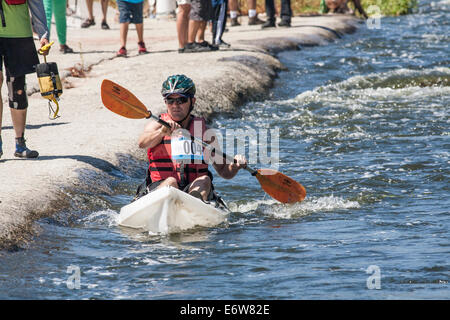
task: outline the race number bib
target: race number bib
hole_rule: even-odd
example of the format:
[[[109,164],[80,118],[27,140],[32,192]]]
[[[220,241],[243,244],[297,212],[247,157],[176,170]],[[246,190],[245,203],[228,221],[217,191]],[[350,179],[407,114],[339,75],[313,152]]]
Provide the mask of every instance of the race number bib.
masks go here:
[[[171,143],[171,149],[172,159],[177,161],[190,160],[203,160],[203,147],[191,140],[183,136],[178,137],[173,137]]]

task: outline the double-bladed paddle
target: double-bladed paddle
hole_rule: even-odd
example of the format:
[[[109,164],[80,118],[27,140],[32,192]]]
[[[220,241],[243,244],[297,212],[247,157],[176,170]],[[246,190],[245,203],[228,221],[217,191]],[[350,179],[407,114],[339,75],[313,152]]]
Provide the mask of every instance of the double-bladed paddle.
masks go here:
[[[102,83],[101,88],[101,96],[104,106],[115,113],[128,118],[135,119],[152,118],[161,124],[169,128],[171,127],[167,122],[152,114],[139,99],[134,96],[131,92],[119,85],[109,80],[105,79]],[[301,184],[289,177],[273,169],[261,169],[255,170],[246,165],[245,169],[257,178],[263,190],[273,198],[283,203],[293,203],[303,201],[306,196],[306,190]],[[191,137],[195,142],[212,151],[222,156],[232,163],[235,159],[229,156],[203,141],[195,137]]]

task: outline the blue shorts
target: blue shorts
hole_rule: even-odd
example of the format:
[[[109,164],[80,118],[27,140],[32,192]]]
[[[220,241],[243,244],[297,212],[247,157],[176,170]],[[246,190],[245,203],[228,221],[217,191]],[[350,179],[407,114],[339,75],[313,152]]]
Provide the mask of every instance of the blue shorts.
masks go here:
[[[143,1],[136,3],[121,0],[117,0],[117,3],[120,15],[119,16],[119,22],[122,23],[130,23],[139,24],[143,23]]]

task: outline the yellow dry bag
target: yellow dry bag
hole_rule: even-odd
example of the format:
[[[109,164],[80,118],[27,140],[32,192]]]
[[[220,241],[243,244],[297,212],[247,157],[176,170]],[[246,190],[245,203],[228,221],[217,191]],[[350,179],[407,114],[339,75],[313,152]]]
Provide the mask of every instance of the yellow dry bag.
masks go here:
[[[51,62],[47,63],[45,54],[44,57],[44,63],[39,64],[36,66],[36,70],[41,94],[44,98],[48,99],[49,109],[49,117],[52,121],[60,116],[58,116],[59,106],[59,96],[63,93],[60,77],[58,71],[57,65],[55,62]],[[52,42],[40,50],[46,51],[54,43]],[[52,102],[57,106],[55,111],[52,106]],[[50,114],[53,112],[53,115]]]

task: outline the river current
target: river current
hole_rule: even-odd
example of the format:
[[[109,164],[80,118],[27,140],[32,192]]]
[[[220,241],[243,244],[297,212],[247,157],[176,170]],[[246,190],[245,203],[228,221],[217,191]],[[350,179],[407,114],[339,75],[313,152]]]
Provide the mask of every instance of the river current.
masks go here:
[[[113,194],[71,195],[76,206],[51,218],[42,219],[35,224],[40,233],[27,247],[0,252],[0,298],[5,299],[448,299],[450,266],[449,134],[450,68],[450,1],[421,1],[413,15],[381,18],[380,29],[367,29],[363,23],[357,32],[324,46],[306,48],[277,55],[289,70],[281,72],[267,100],[248,103],[235,114],[215,117],[212,126],[221,130],[246,128],[261,129],[279,128],[279,171],[302,183],[308,191],[307,200],[295,205],[278,204],[264,193],[255,179],[242,170],[234,180],[223,180],[215,174],[215,186],[233,211],[226,223],[215,228],[199,229],[167,236],[149,235],[120,228],[116,221],[120,208],[131,200],[146,163],[134,161],[127,172],[114,172],[108,176],[116,181]]]

